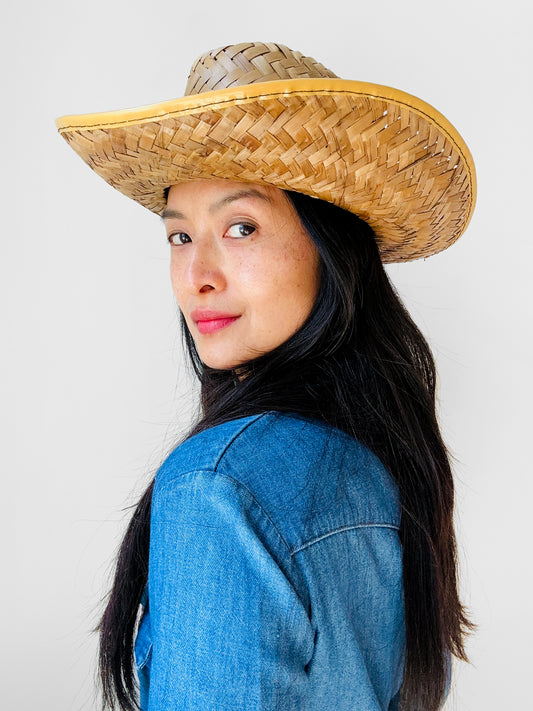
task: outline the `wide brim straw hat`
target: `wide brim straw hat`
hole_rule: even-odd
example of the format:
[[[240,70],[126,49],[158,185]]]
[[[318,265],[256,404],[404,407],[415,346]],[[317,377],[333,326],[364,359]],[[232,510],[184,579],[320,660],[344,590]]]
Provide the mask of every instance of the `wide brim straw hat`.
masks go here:
[[[64,116],[55,121],[60,133],[91,168],[113,187],[158,215],[164,211],[168,186],[195,179],[218,178],[269,185],[310,195],[335,204],[358,215],[373,227],[384,263],[426,258],[452,245],[466,229],[474,208],[476,188],[473,159],[460,134],[442,114],[419,98],[389,87],[339,78],[315,60],[278,44],[250,42],[215,49],[201,56],[192,66],[184,97],[145,107],[92,114]]]

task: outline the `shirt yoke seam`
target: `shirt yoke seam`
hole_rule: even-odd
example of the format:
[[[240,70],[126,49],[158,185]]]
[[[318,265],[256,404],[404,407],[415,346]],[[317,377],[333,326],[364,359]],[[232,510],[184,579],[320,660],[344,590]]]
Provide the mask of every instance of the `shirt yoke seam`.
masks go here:
[[[292,556],[318,542],[338,533],[345,531],[372,528],[380,528],[391,529],[396,531],[400,531],[400,527],[394,524],[375,522],[370,522],[366,523],[343,526],[311,539],[298,546],[291,551],[290,554]]]
[[[241,434],[246,431],[249,427],[260,419],[266,416],[269,412],[263,412],[254,417],[251,421],[240,427],[227,443],[215,462],[213,468],[214,471],[218,473],[218,468],[223,458],[227,452],[230,447]]]
[[[185,472],[181,472],[179,476],[164,482],[161,488],[166,488],[177,480],[190,474],[212,473],[229,481],[239,489],[246,491],[248,495],[264,516],[270,523],[272,527],[285,547],[287,552],[291,558],[296,554],[320,541],[333,535],[344,531],[371,528],[386,528],[399,531],[400,527],[394,524],[379,522],[368,522],[344,526],[335,529],[308,540],[292,549],[291,548],[268,513],[258,500],[252,491],[241,481],[225,473],[209,468],[203,469],[193,469]]]

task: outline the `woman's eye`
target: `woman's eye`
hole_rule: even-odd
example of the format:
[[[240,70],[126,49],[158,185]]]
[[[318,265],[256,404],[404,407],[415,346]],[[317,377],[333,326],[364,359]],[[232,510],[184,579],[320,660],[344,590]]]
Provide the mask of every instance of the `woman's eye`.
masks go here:
[[[182,232],[172,233],[174,234],[169,235],[168,240],[171,245],[181,245],[191,241],[191,237],[187,234]]]
[[[256,229],[255,227],[249,224],[245,223],[238,223],[233,225],[227,230],[226,235],[233,238],[239,238],[246,237],[252,234]]]

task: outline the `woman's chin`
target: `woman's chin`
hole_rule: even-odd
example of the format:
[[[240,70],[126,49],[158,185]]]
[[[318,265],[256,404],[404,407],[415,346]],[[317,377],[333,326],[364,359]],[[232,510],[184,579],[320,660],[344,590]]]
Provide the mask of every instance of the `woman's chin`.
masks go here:
[[[212,369],[221,370],[232,370],[242,365],[246,362],[247,358],[232,357],[228,355],[216,354],[205,354],[199,353],[200,359],[205,366]]]
[[[227,353],[219,352],[215,353],[202,351],[201,349],[197,349],[200,358],[203,364],[211,369],[224,370],[234,370],[238,371],[244,368],[245,364],[262,354],[261,352],[255,352]]]

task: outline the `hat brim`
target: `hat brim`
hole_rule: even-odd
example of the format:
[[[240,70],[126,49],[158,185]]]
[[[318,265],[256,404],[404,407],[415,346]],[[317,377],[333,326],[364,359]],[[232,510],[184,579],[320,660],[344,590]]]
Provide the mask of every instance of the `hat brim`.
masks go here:
[[[432,106],[409,94],[388,87],[361,82],[330,78],[326,79],[291,79],[253,84],[197,94],[149,106],[119,111],[62,117],[55,121],[60,133],[93,170],[116,189],[159,215],[165,208],[165,189],[174,184],[200,178],[224,178],[238,181],[269,184],[285,189],[305,193],[339,205],[366,220],[374,229],[384,263],[406,261],[437,254],[457,240],[470,222],[476,195],[475,165],[467,146],[452,124]]]

